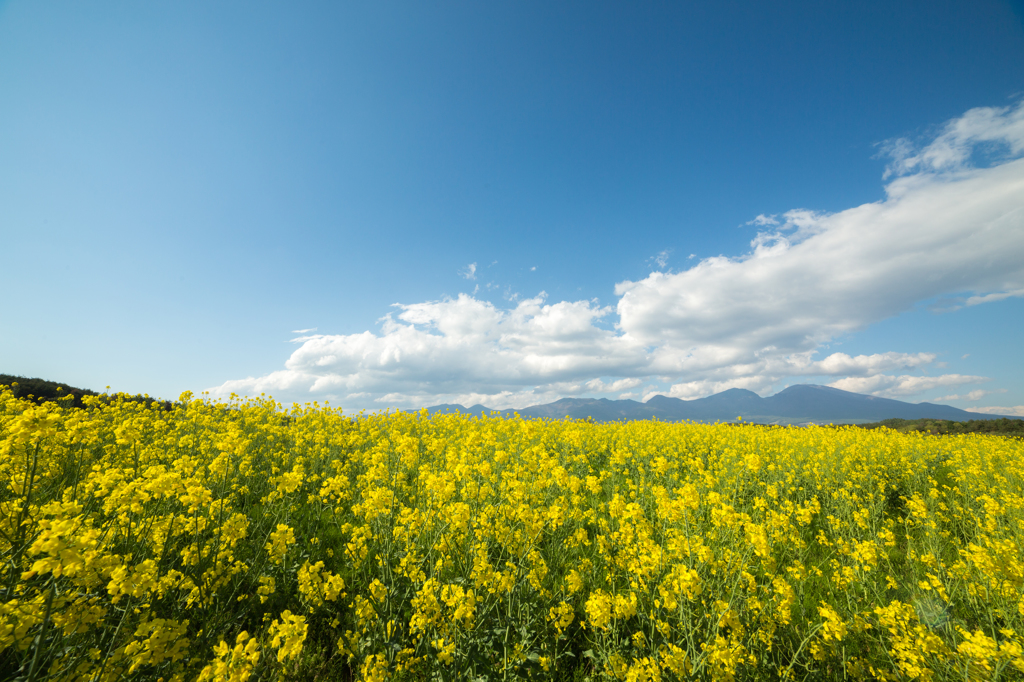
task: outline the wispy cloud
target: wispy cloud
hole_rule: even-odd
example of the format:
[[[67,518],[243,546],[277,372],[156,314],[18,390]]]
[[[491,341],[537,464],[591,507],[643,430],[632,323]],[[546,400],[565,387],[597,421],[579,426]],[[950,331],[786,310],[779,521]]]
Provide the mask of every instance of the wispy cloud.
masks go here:
[[[1013,297],[1024,297],[1024,288],[1007,291],[999,292],[978,296],[974,296],[968,297],[965,303],[966,306],[971,306],[998,301]]]
[[[966,411],[987,414],[1024,417],[1024,405],[1016,406],[968,407]]]
[[[779,221],[775,215],[767,216],[763,214],[760,214],[753,219],[747,222],[746,225],[753,225],[762,227],[779,225]]]
[[[314,332],[318,331],[316,327],[312,328],[311,328],[296,330],[292,330],[292,332],[290,333],[297,334],[305,334]]]
[[[869,377],[848,377],[829,383],[832,387],[854,392],[892,398],[902,398],[919,394],[933,389],[981,383],[991,381],[989,377],[954,374],[948,374],[936,376],[890,375],[877,374]]]
[[[918,145],[906,138],[899,138],[887,141],[881,144],[883,152],[892,159],[884,177],[921,173],[958,171],[970,167],[972,159],[978,153],[988,152],[1013,157],[1024,153],[1024,99],[1015,106],[998,108],[986,107],[972,109],[959,118],[949,121],[943,128],[941,133],[923,145]]]
[[[1007,389],[999,389],[991,390],[977,389],[962,395],[956,394],[941,396],[933,399],[935,402],[958,401],[976,401],[988,395],[1005,393]]]
[[[668,260],[671,250],[663,250],[647,260],[648,264],[652,263],[657,266],[658,269],[663,269],[667,266]]]
[[[690,398],[737,386],[764,393],[793,377],[829,377],[838,388],[899,398],[988,381],[986,377],[956,374],[918,376],[936,360],[931,352],[822,355],[826,343],[940,297],[958,297],[972,305],[997,302],[1024,290],[1024,158],[1024,102],[1013,108],[973,110],[945,126],[934,140],[918,148],[907,142],[891,143],[894,167],[884,200],[829,214],[799,208],[777,216],[759,216],[751,222],[766,228],[753,239],[747,254],[706,258],[677,273],[655,271],[640,280],[618,282],[614,307],[587,301],[549,301],[545,295],[511,300],[504,309],[470,295],[398,306],[398,312],[386,316],[378,332],[303,337],[282,370],[262,377],[234,380],[212,390],[214,394],[269,392],[283,400],[336,394],[342,403],[414,406],[444,401],[518,407],[564,396],[619,391],[655,380],[655,391]],[[996,145],[1006,153],[987,167],[972,167],[971,144]],[[476,278],[475,262],[460,272],[467,280]]]

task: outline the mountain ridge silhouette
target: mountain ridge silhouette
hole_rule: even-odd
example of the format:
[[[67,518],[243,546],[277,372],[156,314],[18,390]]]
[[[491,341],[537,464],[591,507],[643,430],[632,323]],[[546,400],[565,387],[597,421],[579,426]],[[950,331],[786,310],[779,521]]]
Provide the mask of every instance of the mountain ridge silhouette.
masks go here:
[[[498,412],[505,416],[519,415],[523,417],[561,419],[567,417],[600,421],[626,421],[657,418],[662,421],[686,421],[709,422],[736,421],[739,416],[745,421],[770,424],[871,423],[893,418],[912,419],[936,419],[960,421],[1008,418],[1017,420],[1021,417],[971,412],[950,406],[925,402],[914,403],[850,392],[826,386],[798,383],[764,399],[750,390],[735,388],[702,398],[689,400],[657,395],[644,402],[627,399],[619,400],[584,398],[564,398],[550,403],[530,406],[520,409],[493,410],[479,404],[468,407],[456,404],[441,404],[426,408],[429,413],[455,413],[474,414]]]

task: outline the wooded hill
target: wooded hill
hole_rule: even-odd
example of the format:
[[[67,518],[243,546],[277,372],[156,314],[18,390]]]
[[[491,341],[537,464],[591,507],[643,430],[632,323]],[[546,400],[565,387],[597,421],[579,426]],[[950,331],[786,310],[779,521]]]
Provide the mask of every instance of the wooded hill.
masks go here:
[[[12,386],[15,397],[32,400],[38,404],[45,402],[59,400],[69,400],[71,406],[79,408],[85,407],[82,398],[86,396],[105,396],[94,391],[70,386],[64,383],[51,381],[39,378],[33,378],[4,374],[0,374],[0,385]],[[146,395],[124,396],[131,401],[151,403],[158,402],[166,409],[170,409],[172,403],[168,401],[158,401]]]

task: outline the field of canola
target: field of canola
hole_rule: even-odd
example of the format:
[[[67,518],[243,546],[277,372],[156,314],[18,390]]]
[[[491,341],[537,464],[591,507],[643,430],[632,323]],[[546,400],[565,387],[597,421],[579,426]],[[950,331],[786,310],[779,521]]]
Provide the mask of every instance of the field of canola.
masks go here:
[[[423,680],[769,680],[792,679],[981,680],[1024,678],[1024,440],[977,436],[938,437],[850,428],[780,428],[638,422],[618,424],[405,414],[354,416],[313,404],[285,410],[270,400],[213,403],[186,396],[170,410],[120,398],[90,398],[86,410],[18,400],[4,387],[0,402],[0,680],[208,680],[307,679]]]

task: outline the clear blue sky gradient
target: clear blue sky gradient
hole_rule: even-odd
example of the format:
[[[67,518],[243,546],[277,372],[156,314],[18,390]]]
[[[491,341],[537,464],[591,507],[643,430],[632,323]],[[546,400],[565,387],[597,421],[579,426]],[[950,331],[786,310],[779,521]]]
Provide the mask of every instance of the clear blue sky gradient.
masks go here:
[[[507,308],[506,293],[616,305],[615,283],[647,277],[658,253],[668,251],[667,270],[681,271],[703,257],[744,255],[759,229],[748,220],[799,208],[832,213],[884,198],[882,141],[925,136],[973,107],[1007,107],[1024,95],[1024,23],[1021,5],[997,0],[823,3],[419,2],[5,2],[0,10],[0,369],[5,372],[167,397],[281,369],[294,348],[292,330],[315,328],[322,334],[374,333],[393,303],[412,304],[470,292]],[[854,354],[931,352],[948,366],[921,370],[993,377],[985,388],[1006,391],[956,405],[1024,405],[1024,298],[1013,298],[947,313],[932,312],[926,300],[910,311],[837,339],[822,351]],[[475,282],[458,274],[470,263],[479,264]]]

